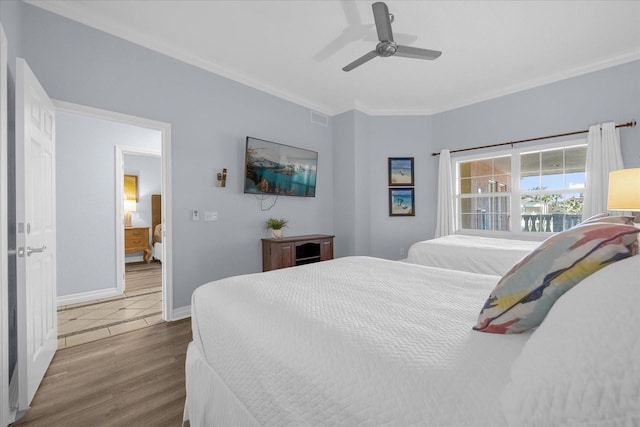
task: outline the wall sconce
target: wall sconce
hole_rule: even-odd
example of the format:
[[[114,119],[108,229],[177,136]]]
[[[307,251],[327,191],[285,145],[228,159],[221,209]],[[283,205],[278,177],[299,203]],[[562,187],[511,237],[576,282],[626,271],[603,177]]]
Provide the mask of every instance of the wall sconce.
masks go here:
[[[132,227],[132,212],[135,212],[137,208],[137,204],[135,200],[131,200],[125,199],[124,202],[124,219],[125,227]]]
[[[640,168],[632,168],[628,169],[623,169],[610,172],[609,177],[609,184],[607,209],[613,211],[631,211],[635,218],[635,223],[640,223]]]
[[[227,168],[224,168],[221,173],[217,173],[217,185],[220,187],[226,187]]]

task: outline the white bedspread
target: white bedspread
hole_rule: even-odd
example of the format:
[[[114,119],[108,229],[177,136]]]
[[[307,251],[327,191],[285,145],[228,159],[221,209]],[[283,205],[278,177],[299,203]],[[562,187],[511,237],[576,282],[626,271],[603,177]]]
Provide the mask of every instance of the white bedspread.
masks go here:
[[[163,260],[163,256],[162,258],[163,252],[163,243],[159,242],[154,242],[153,247],[153,257],[158,260],[162,262]]]
[[[502,276],[521,259],[531,251],[539,246],[541,242],[493,238],[463,235],[450,235],[444,237],[415,243],[410,247],[406,261],[410,263],[486,274]]]
[[[329,425],[362,425],[505,426],[498,402],[501,390],[508,380],[510,366],[530,334],[496,335],[471,331],[481,307],[498,278],[366,257],[349,257],[304,266],[224,279],[201,286],[193,293],[192,308],[193,340],[196,350],[187,361],[187,399],[200,403],[189,407],[192,425],[226,425],[220,407],[228,416],[227,423],[280,426]],[[198,359],[198,352],[203,354],[207,367]],[[218,402],[210,391],[218,389]]]

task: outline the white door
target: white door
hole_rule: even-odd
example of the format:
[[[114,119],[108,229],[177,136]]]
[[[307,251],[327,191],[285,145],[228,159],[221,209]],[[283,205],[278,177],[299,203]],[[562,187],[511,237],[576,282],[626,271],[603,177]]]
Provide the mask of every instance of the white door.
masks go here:
[[[55,128],[53,104],[25,61],[18,57],[16,70],[16,196],[17,244],[18,250],[17,269],[18,353],[18,410],[23,411],[27,409],[52,359],[57,347],[56,261],[55,168]]]

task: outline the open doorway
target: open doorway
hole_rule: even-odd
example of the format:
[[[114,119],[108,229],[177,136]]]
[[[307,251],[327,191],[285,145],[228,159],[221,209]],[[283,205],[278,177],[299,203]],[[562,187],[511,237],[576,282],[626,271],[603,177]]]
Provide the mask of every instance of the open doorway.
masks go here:
[[[170,213],[166,208],[171,196],[168,192],[169,174],[170,128],[168,124],[63,102],[56,102],[57,119],[58,163],[58,244],[61,254],[58,258],[58,318],[59,348],[84,343],[171,319],[170,242],[167,231]],[[137,244],[141,250],[126,252],[124,174],[137,176],[140,194],[134,209],[128,208],[137,232],[144,230],[144,236],[137,236]],[[163,263],[154,259],[151,208],[152,195],[160,196],[163,249]],[[133,273],[138,278],[127,277],[128,271],[124,264],[137,267]]]
[[[163,258],[162,189],[162,164],[161,151],[145,148],[116,145],[115,152],[116,220],[122,217],[123,231],[123,244],[117,243],[118,254],[117,265],[125,267],[134,264],[142,264],[150,267],[161,262]],[[117,277],[117,288],[121,294],[127,288],[126,267],[123,274],[119,273]]]

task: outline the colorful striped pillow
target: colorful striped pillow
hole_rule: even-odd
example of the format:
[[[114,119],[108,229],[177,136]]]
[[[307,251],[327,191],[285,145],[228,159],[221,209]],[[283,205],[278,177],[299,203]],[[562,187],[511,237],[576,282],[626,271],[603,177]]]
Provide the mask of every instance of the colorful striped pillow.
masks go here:
[[[634,216],[619,216],[615,215],[613,216],[606,213],[600,213],[602,214],[595,215],[581,222],[578,226],[590,223],[597,222],[603,222],[623,224],[632,225],[634,224]]]
[[[481,310],[475,330],[493,333],[519,333],[539,326],[554,303],[559,297],[586,277],[611,263],[638,253],[638,243],[637,234],[640,230],[630,225],[602,222],[592,222],[575,227],[550,237],[507,272],[498,283]]]

